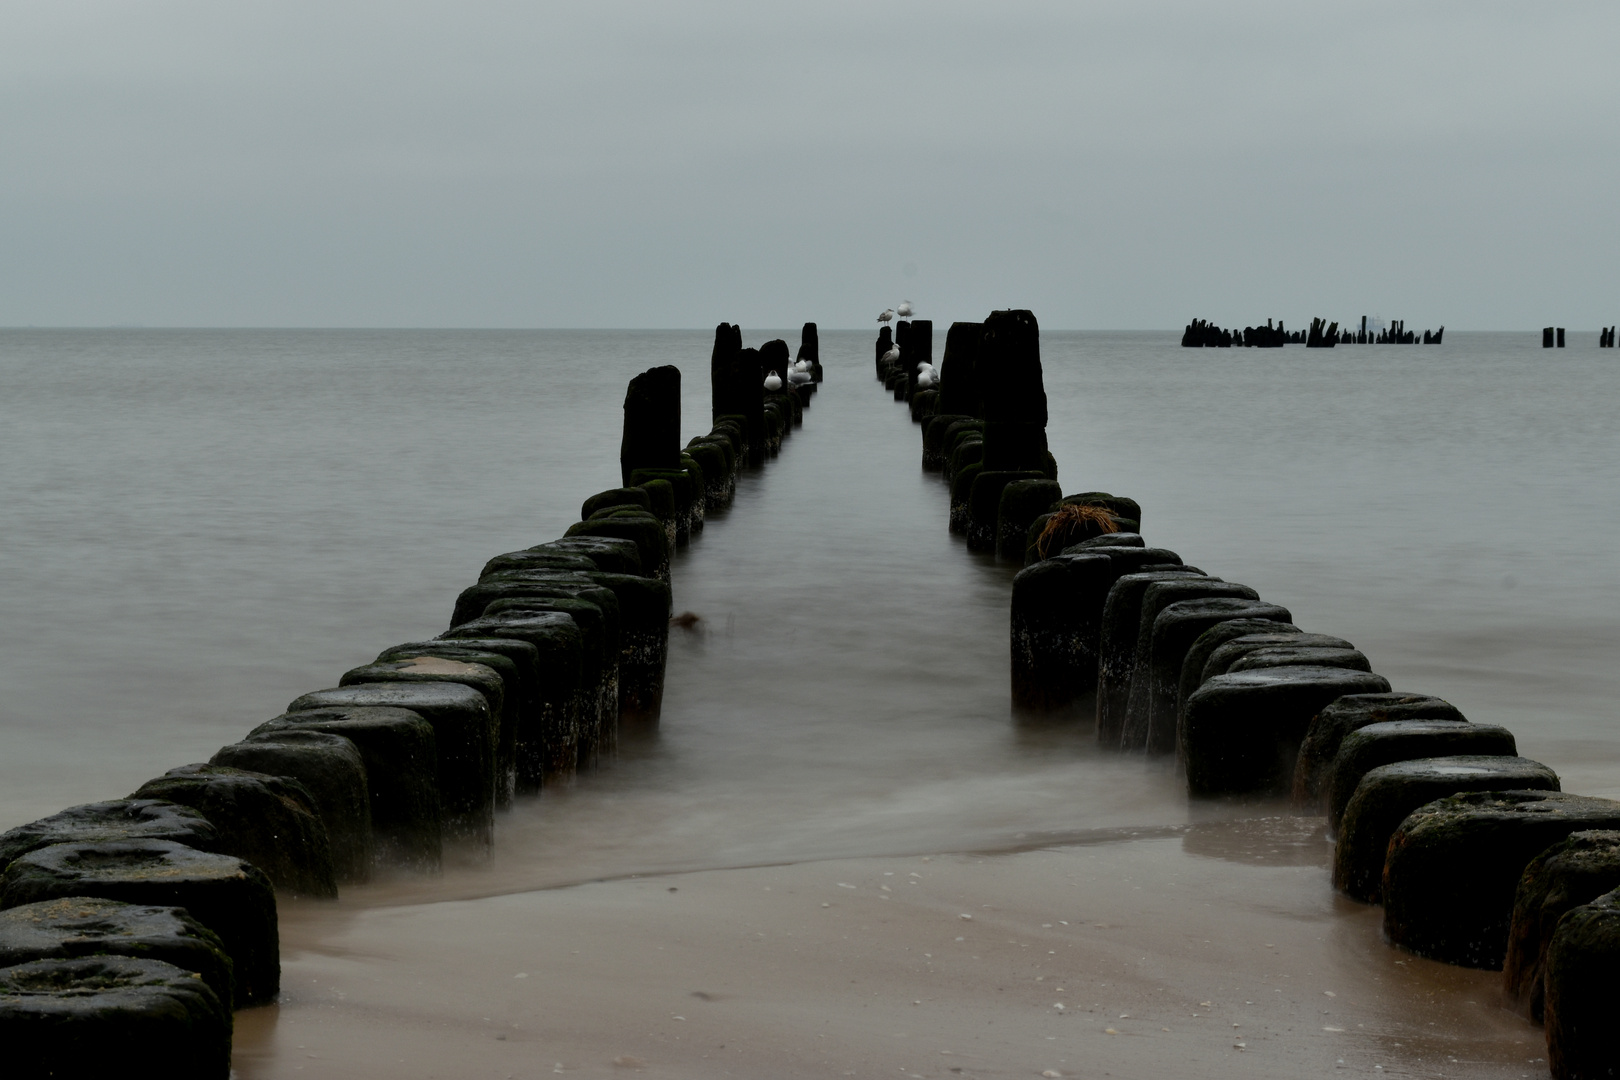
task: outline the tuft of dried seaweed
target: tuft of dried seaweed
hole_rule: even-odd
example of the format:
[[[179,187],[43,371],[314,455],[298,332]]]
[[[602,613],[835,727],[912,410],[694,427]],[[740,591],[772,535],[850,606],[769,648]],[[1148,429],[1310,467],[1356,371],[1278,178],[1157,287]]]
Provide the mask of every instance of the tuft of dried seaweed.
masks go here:
[[[1104,506],[1064,504],[1049,519],[1036,544],[1038,554],[1043,559],[1050,558],[1069,546],[1095,536],[1118,531],[1117,520],[1109,509]]]

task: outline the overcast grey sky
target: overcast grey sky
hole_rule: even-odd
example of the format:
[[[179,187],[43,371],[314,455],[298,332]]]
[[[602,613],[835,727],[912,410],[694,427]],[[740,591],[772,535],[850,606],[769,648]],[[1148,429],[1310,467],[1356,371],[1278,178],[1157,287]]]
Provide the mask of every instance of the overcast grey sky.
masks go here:
[[[868,325],[881,307],[907,297],[938,319],[977,317],[995,307],[1030,307],[1051,328],[1171,328],[1196,315],[1231,324],[1377,313],[1421,327],[1512,329],[1619,322],[1620,4],[1235,2],[757,3],[241,2],[10,0],[0,5],[0,325],[557,326]]]

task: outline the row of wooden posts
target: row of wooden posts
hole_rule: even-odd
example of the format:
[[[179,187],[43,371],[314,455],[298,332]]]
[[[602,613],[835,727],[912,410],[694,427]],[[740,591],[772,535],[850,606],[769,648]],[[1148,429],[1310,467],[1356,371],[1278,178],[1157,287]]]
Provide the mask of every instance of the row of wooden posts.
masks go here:
[[[702,530],[708,514],[731,504],[739,477],[777,453],[810,404],[822,374],[816,325],[806,323],[798,353],[812,379],[771,392],[763,377],[789,368],[785,341],[744,349],[737,326],[719,325],[710,364],[712,427],[681,445],[681,371],[658,366],[630,380],[624,404],[620,486],[585,498],[578,521],[560,538],[493,557],[457,598],[445,632],[383,649],[374,661],[343,673],[334,686],[298,696],[282,712],[204,762],[177,767],[121,799],[77,806],[0,834],[0,1020],[8,1078],[123,1074],[223,1078],[229,1076],[233,1009],[275,1002],[281,987],[276,895],[325,898],[380,875],[440,873],[447,850],[475,859],[489,857],[501,813],[613,758],[621,723],[655,723],[660,715],[672,609],[670,554]]]
[[[1275,326],[1269,318],[1265,326],[1252,326],[1237,330],[1225,329],[1205,320],[1194,319],[1185,328],[1181,341],[1182,347],[1282,347],[1288,344],[1301,344],[1314,348],[1331,348],[1341,344],[1443,344],[1444,325],[1434,331],[1426,330],[1421,333],[1406,330],[1404,320],[1397,320],[1382,330],[1369,330],[1367,316],[1362,316],[1359,330],[1339,330],[1339,323],[1313,317],[1307,331],[1287,331],[1280,319]]]
[[[1045,412],[1036,321],[1030,312],[995,312],[983,323],[953,323],[939,368],[939,389],[917,392],[914,365],[931,359],[915,324],[876,341],[878,375],[922,426],[922,466],[943,471],[951,487],[951,526],[976,547],[1025,566],[1013,580],[1010,616],[1012,705],[1017,712],[1092,726],[1100,743],[1118,753],[1161,758],[1182,777],[1193,800],[1290,800],[1295,813],[1324,816],[1335,845],[1333,883],[1345,895],[1384,907],[1384,935],[1396,947],[1448,963],[1503,970],[1507,992],[1529,1018],[1545,1025],[1552,1074],[1562,1080],[1611,1075],[1620,1057],[1620,985],[1611,976],[1620,964],[1620,802],[1565,793],[1551,768],[1519,756],[1513,734],[1501,726],[1469,723],[1455,706],[1433,695],[1395,690],[1348,640],[1295,626],[1289,609],[1186,563],[1175,551],[1146,545],[1136,502],[1101,491],[1062,496],[1044,436]],[[1022,472],[992,456],[1002,422],[1040,417],[1041,438],[1023,433]]]

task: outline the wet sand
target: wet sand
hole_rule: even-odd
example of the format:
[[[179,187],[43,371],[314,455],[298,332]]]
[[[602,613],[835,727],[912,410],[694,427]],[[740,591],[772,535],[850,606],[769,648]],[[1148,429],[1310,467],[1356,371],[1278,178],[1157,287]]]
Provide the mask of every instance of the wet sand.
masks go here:
[[[280,1005],[238,1013],[234,1063],[242,1080],[288,1077],[780,1076],[923,1076],[1299,1077],[1344,1072],[1389,1076],[1514,1077],[1545,1075],[1542,1032],[1504,1007],[1497,975],[1415,960],[1381,943],[1378,912],[1332,895],[1318,819],[1276,818],[1150,830],[1110,830],[1058,848],[839,860],[634,877],[473,899],[376,906],[381,890],[334,904],[290,904],[282,915],[284,991]]]

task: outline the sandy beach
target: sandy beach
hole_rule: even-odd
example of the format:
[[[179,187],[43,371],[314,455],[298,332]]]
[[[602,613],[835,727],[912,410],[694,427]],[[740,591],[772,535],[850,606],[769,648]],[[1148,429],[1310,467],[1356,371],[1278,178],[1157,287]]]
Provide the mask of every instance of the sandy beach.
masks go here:
[[[289,1077],[775,1076],[780,1077],[1301,1077],[1335,1073],[1435,1077],[1519,1077],[1545,1074],[1541,1031],[1505,1008],[1497,975],[1412,959],[1380,941],[1380,912],[1333,896],[1325,875],[1327,847],[1317,819],[1272,818],[1152,830],[1111,830],[1056,848],[821,861],[594,881],[501,896],[370,906],[363,892],[336,904],[298,903],[282,913],[284,991],[281,1005],[238,1013],[234,1062],[242,1080]]]

